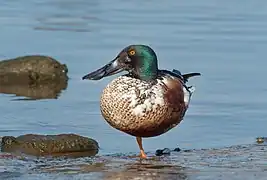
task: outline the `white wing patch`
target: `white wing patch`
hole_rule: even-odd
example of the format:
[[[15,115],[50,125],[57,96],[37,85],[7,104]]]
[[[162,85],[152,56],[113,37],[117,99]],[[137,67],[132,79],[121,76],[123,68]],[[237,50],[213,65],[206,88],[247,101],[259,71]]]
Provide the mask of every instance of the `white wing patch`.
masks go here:
[[[188,106],[190,102],[191,98],[192,95],[195,90],[195,87],[191,86],[190,88],[189,86],[187,90],[184,86],[183,88],[184,96],[184,101],[186,106]]]

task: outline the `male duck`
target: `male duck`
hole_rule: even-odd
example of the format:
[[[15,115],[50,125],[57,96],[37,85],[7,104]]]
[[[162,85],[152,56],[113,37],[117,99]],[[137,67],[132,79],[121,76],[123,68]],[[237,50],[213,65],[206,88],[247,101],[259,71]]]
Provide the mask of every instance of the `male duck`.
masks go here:
[[[201,75],[198,73],[191,73],[182,75],[178,70],[169,71],[167,70],[159,70],[156,53],[148,46],[144,45],[130,45],[122,50],[117,56],[116,58],[103,67],[84,76],[82,79],[96,80],[113,75],[122,71],[128,71],[128,74],[120,76],[107,85],[102,94],[100,104],[101,112],[105,120],[114,128],[136,137],[137,142],[139,146],[141,158],[146,158],[146,155],[142,146],[142,137],[151,137],[158,136],[168,131],[178,125],[182,120],[188,107],[194,88],[185,85],[189,77]]]

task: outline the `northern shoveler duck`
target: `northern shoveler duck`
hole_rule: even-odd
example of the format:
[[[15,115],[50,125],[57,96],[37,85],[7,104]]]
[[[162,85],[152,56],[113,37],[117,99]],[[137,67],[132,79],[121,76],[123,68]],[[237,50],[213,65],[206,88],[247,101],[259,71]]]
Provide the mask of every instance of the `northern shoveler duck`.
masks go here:
[[[126,70],[128,73],[120,76],[110,82],[104,90],[101,96],[100,105],[101,112],[103,117],[112,127],[135,137],[139,146],[141,158],[147,158],[142,145],[142,138],[158,136],[168,131],[178,125],[182,120],[188,107],[194,87],[186,85],[188,78],[201,75],[198,73],[181,74],[180,71],[174,69],[171,71],[158,69],[158,62],[156,54],[152,48],[146,45],[130,45],[122,50],[117,56],[116,58],[101,68],[86,75],[81,79],[99,80],[105,77],[113,75]]]

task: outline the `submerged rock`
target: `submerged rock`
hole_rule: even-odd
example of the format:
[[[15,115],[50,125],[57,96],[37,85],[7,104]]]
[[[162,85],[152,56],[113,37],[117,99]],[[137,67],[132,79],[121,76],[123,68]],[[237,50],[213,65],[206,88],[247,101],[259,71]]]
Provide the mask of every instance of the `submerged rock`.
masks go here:
[[[67,156],[74,157],[89,156],[93,156],[97,154],[99,149],[98,143],[93,139],[74,134],[45,135],[31,134],[27,134],[20,136],[16,137],[10,136],[6,136],[2,137],[1,150],[2,152],[17,153],[21,153],[36,156]]]
[[[6,60],[0,61],[0,83],[9,82],[20,84],[23,83],[29,84],[30,83],[38,82],[49,81],[62,78],[66,79],[68,70],[66,65],[60,63],[56,60],[48,56],[36,55],[31,55],[27,56],[24,56]]]

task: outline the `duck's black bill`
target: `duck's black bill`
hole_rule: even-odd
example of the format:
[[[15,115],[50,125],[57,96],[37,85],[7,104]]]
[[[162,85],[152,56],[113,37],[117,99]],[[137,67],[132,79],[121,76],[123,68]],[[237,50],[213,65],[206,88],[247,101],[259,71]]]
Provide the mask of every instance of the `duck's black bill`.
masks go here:
[[[116,59],[112,61],[106,65],[101,68],[86,75],[81,78],[84,80],[86,79],[91,80],[99,80],[105,77],[113,75],[120,72],[124,70],[119,64],[117,60],[118,59]]]

